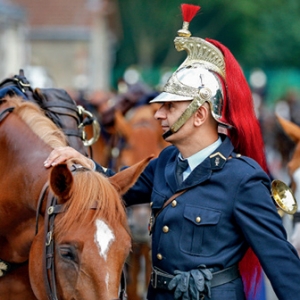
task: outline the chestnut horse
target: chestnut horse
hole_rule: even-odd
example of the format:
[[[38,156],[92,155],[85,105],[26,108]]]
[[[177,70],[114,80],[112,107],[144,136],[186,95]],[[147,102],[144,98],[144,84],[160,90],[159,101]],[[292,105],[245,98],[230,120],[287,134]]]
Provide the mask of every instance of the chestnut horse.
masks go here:
[[[123,143],[119,143],[120,147],[115,167],[119,168],[123,166],[132,165],[144,158],[151,155],[157,156],[163,148],[169,145],[162,137],[162,130],[159,121],[154,119],[154,114],[157,109],[157,104],[151,105],[144,105],[134,108],[128,112],[125,118],[121,112],[116,111],[115,116],[115,123],[114,127],[119,137],[123,139]],[[143,299],[143,295],[149,283],[151,271],[151,244],[148,229],[148,222],[151,212],[149,204],[133,205],[127,209],[127,214],[133,242],[132,247],[132,251],[129,256],[128,265],[128,270],[127,291],[129,300],[138,300]]]
[[[94,171],[82,161],[70,161],[66,164],[61,164],[49,169],[44,168],[43,163],[53,148],[66,145],[64,134],[46,117],[36,105],[15,97],[0,100],[0,182],[1,186],[0,207],[0,298],[7,300],[81,299],[102,300],[118,299],[123,266],[130,249],[131,243],[125,210],[120,197],[133,184],[148,162],[147,159],[109,178]]]
[[[293,154],[287,166],[289,175],[291,179],[291,188],[298,203],[299,203],[300,199],[300,127],[296,124],[281,117],[277,116],[277,118],[283,130],[290,139],[294,142],[295,146]],[[291,238],[291,242],[294,246],[298,252],[299,257],[300,255],[300,207],[298,204],[298,211],[294,215],[294,224],[295,224]]]

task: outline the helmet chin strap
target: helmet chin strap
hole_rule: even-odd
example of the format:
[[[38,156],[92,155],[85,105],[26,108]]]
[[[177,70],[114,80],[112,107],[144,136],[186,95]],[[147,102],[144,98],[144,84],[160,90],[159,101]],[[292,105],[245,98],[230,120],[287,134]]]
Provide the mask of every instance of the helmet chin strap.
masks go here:
[[[199,108],[201,106],[205,103],[206,99],[202,99],[199,97],[195,97],[182,114],[173,125],[172,125],[170,129],[163,134],[162,137],[165,139],[175,133],[179,131],[179,130],[186,122]]]

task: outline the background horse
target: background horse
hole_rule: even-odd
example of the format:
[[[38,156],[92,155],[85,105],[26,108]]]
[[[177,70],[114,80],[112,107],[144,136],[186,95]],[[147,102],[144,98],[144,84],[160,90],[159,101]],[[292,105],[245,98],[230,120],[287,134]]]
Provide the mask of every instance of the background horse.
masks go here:
[[[299,206],[300,200],[300,127],[296,124],[287,120],[286,120],[281,117],[277,116],[277,118],[283,130],[292,141],[294,142],[295,146],[294,151],[287,166],[289,175],[291,179],[291,188],[298,203],[298,211],[294,215],[294,227],[293,232],[291,236],[291,243],[294,245],[298,252],[299,257],[300,255],[300,204]]]
[[[64,134],[32,103],[23,102],[18,98],[1,100],[0,111],[0,182],[1,186],[0,203],[0,297],[7,300],[48,299],[102,299],[118,299],[123,264],[130,250],[130,236],[127,229],[126,215],[120,197],[135,181],[146,165],[149,159],[123,171],[108,179],[102,175],[93,171],[81,161],[70,162],[47,169],[43,168],[43,163],[53,148],[66,145]],[[57,201],[58,205],[49,206],[43,198]],[[49,221],[52,211],[59,214],[56,218]],[[70,168],[75,163],[81,163],[71,173]],[[44,220],[48,220],[50,225],[48,229]],[[53,294],[49,296],[49,287]],[[53,253],[47,251],[52,248]]]
[[[157,156],[163,148],[169,145],[162,137],[162,130],[159,122],[154,119],[154,114],[157,109],[157,105],[142,105],[129,111],[125,118],[120,111],[116,111],[115,116],[115,122],[114,127],[119,140],[118,144],[118,156],[116,157],[115,166],[118,169],[124,166],[132,165],[144,158],[150,155]],[[132,251],[129,256],[127,267],[128,267],[127,282],[127,291],[129,300],[135,300],[144,299],[143,294],[147,289],[149,283],[151,271],[151,242],[148,230],[148,223],[151,212],[149,204],[133,205],[127,208],[127,214],[133,242],[132,247]]]

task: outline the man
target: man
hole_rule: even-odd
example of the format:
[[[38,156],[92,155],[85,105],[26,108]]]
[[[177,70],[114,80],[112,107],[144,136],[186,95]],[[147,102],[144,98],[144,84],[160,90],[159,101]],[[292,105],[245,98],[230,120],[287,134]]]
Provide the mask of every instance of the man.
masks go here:
[[[165,300],[170,299],[185,299],[240,300],[248,298],[258,299],[250,292],[260,278],[258,259],[270,281],[278,298],[282,300],[297,299],[300,294],[300,261],[294,248],[286,239],[286,234],[270,192],[271,184],[267,174],[261,134],[254,112],[250,89],[238,64],[228,49],[216,41],[191,37],[187,25],[199,7],[183,5],[184,25],[175,41],[176,50],[186,50],[188,54],[187,58],[170,78],[161,94],[151,102],[162,102],[155,116],[161,123],[165,140],[174,144],[162,151],[158,158],[151,161],[136,183],[124,197],[126,205],[150,202],[153,214],[151,223],[153,272],[148,292],[148,299]],[[69,158],[81,155],[70,148],[61,148],[53,151],[45,163],[46,167],[63,162]],[[110,176],[113,171],[97,166],[98,170]],[[181,171],[180,165],[186,165]]]

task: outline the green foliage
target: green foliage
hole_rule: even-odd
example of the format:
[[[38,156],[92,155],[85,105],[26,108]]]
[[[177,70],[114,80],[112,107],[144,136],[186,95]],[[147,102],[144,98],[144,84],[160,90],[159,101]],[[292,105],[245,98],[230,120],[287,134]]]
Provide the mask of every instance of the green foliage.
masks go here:
[[[201,10],[190,24],[190,30],[194,36],[198,36],[203,38],[208,37],[218,40],[228,47],[244,68],[263,67],[269,68],[276,67],[300,67],[300,59],[298,59],[300,51],[300,0],[255,0],[204,0],[200,3],[194,0],[187,3],[201,5]],[[124,37],[119,46],[117,56],[116,67],[127,67],[131,65],[138,65],[143,68],[157,68],[178,66],[185,56],[184,52],[179,54],[174,48],[173,41],[177,31],[182,25],[182,19],[180,7],[181,1],[177,0],[168,1],[154,0],[119,0]]]

